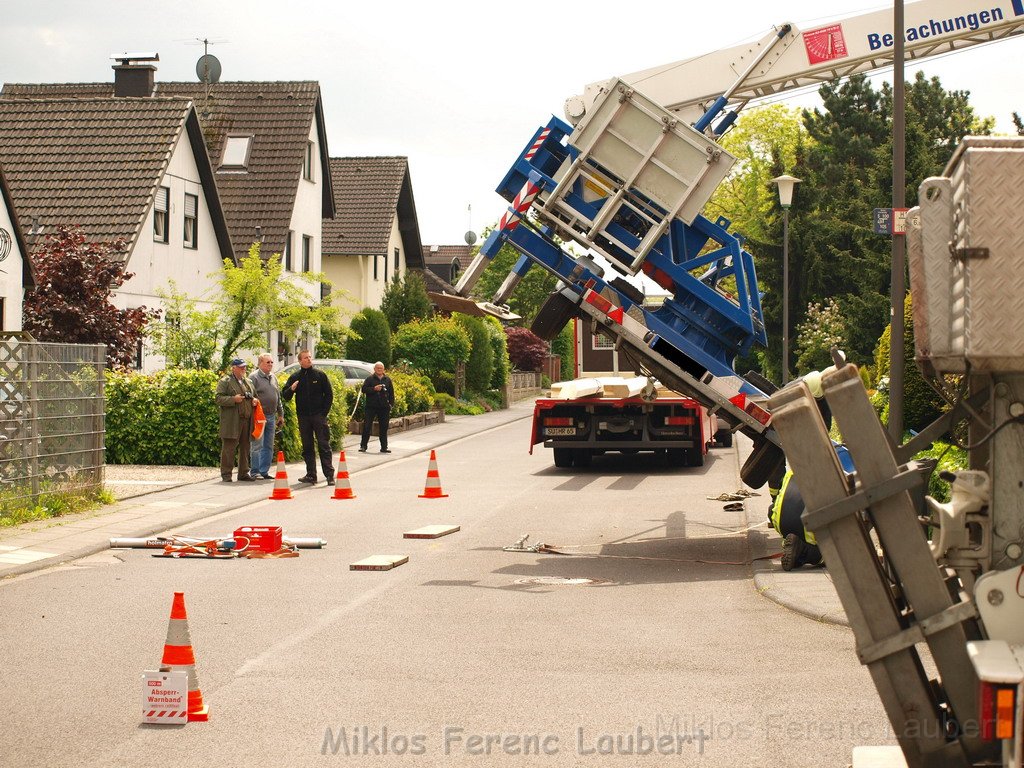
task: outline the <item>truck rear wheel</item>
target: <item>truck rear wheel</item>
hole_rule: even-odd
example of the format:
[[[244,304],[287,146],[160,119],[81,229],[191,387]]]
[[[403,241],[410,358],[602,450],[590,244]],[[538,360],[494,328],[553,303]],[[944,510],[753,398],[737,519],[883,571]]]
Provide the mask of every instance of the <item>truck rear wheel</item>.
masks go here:
[[[704,466],[705,460],[705,455],[700,446],[689,449],[686,449],[686,462],[688,466],[695,467],[700,467]]]
[[[553,450],[555,466],[559,468],[568,468],[572,466],[573,462],[573,451],[569,448],[554,448]]]
[[[728,429],[720,429],[714,433],[714,445],[717,447],[731,447],[733,443],[733,433]]]
[[[761,488],[769,479],[785,462],[785,455],[781,448],[762,435],[755,440],[752,452],[742,466],[740,473],[742,482],[752,488]]]
[[[557,291],[550,294],[539,310],[530,328],[532,332],[543,340],[550,341],[554,339],[571,319],[576,315],[576,304]]]
[[[583,448],[581,449],[573,449],[573,462],[576,467],[587,467],[591,465],[593,456],[590,449]]]

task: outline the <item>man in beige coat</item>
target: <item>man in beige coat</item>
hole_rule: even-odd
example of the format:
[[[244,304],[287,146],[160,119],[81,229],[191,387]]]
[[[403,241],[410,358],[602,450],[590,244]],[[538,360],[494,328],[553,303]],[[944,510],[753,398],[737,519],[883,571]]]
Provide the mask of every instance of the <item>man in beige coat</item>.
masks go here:
[[[254,481],[250,474],[250,438],[252,427],[254,393],[251,382],[246,378],[246,362],[240,358],[236,358],[231,361],[231,373],[221,379],[216,387],[216,402],[220,409],[220,425],[219,434],[222,441],[221,460],[221,473],[223,482],[231,482],[236,452],[238,456],[238,481]]]

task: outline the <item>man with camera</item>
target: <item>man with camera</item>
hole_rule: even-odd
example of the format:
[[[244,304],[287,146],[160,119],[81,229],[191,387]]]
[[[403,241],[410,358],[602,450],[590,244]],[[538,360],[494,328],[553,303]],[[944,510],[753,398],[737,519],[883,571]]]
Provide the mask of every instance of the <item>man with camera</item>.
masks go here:
[[[394,406],[395,394],[391,379],[386,375],[383,363],[379,361],[374,364],[374,373],[365,379],[361,391],[365,395],[364,416],[359,452],[367,452],[368,445],[374,419],[378,420],[379,430],[380,452],[387,454],[392,452],[388,448],[388,428],[390,417],[390,410]]]
[[[218,382],[215,398],[220,410],[220,423],[219,434],[222,442],[221,457],[221,474],[223,482],[231,482],[236,452],[238,456],[238,481],[254,481],[250,474],[250,438],[252,427],[254,392],[251,383],[246,377],[246,362],[240,358],[236,358],[231,361],[231,373],[225,376]]]

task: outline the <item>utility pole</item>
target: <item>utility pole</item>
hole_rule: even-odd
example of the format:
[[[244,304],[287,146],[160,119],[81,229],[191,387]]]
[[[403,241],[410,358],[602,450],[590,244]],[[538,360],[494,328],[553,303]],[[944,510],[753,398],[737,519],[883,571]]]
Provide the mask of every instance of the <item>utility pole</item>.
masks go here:
[[[891,321],[888,431],[894,443],[900,445],[903,431],[904,379],[904,308],[906,288],[905,267],[905,235],[894,233],[892,239],[891,283]],[[894,0],[893,167],[893,206],[895,218],[897,210],[905,208],[905,87],[904,64],[905,49],[903,0]]]

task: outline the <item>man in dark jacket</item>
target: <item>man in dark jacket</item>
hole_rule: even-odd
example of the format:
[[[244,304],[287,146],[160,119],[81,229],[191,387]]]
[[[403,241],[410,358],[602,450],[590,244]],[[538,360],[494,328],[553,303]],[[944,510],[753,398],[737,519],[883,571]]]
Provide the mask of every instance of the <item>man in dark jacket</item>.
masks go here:
[[[389,453],[387,434],[391,408],[394,404],[394,389],[391,379],[386,375],[384,364],[378,361],[374,365],[374,374],[366,378],[362,386],[362,392],[365,398],[363,427],[359,452],[366,452],[372,428],[373,419],[377,418],[379,426],[380,453]]]
[[[306,465],[306,475],[299,478],[299,482],[315,484],[317,480],[313,440],[315,435],[321,466],[328,485],[334,485],[335,472],[332,461],[327,417],[333,402],[333,391],[329,380],[324,372],[314,368],[311,354],[307,349],[299,352],[300,369],[289,377],[282,389],[282,397],[287,401],[294,396],[304,460]]]

